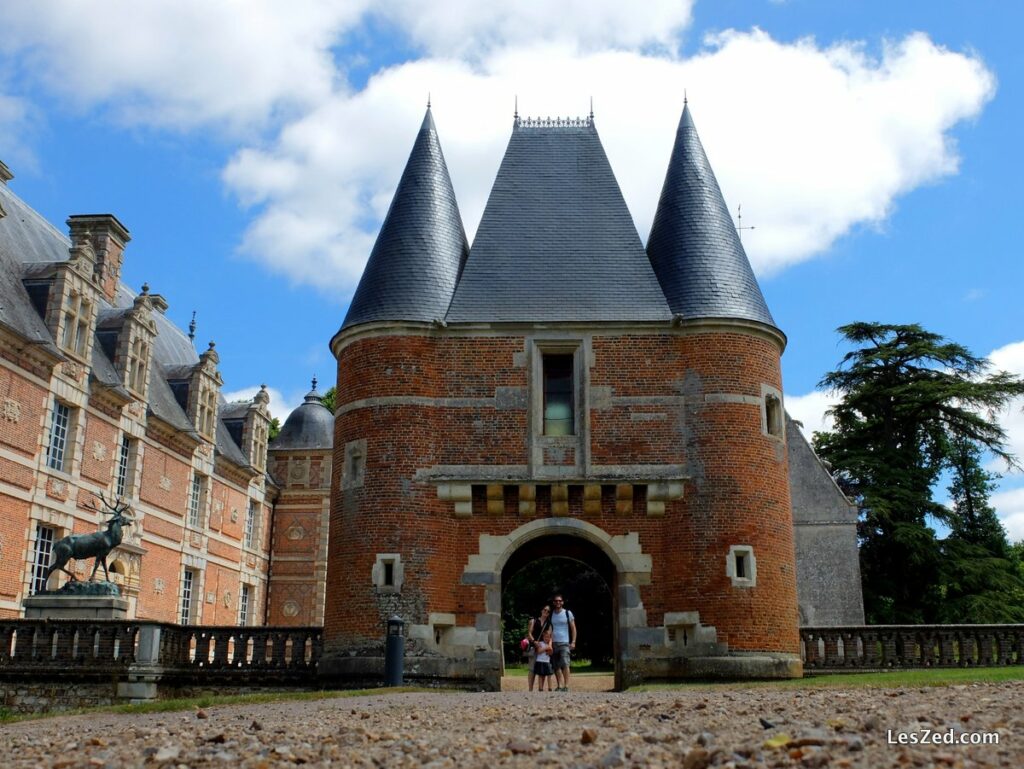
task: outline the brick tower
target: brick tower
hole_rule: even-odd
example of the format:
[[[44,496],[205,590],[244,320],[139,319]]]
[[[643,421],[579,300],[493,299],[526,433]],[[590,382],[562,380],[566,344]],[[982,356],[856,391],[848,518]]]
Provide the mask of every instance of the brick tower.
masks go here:
[[[595,568],[613,591],[614,627],[596,628],[577,618],[582,631],[613,634],[618,687],[644,680],[695,677],[783,677],[800,675],[795,561],[780,364],[785,342],[765,304],[688,111],[684,109],[646,253],[612,172],[592,119],[517,120],[470,251],[429,108],[345,321],[331,344],[338,370],[322,675],[351,684],[381,675],[384,620],[396,612],[407,622],[407,674],[495,688],[501,676],[501,590],[514,572],[543,556],[565,555]]]

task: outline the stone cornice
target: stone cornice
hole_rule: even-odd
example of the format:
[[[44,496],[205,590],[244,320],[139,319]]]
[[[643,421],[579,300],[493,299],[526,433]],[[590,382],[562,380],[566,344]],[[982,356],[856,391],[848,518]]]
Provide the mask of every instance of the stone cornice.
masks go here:
[[[362,324],[339,331],[330,341],[330,348],[336,359],[349,344],[362,339],[386,336],[462,337],[469,336],[530,336],[552,332],[562,334],[620,334],[687,335],[713,333],[742,333],[772,342],[783,352],[788,340],[780,330],[762,323],[743,319],[721,318],[682,319],[678,317],[670,321],[598,322],[464,323],[455,324],[402,321],[384,321]]]

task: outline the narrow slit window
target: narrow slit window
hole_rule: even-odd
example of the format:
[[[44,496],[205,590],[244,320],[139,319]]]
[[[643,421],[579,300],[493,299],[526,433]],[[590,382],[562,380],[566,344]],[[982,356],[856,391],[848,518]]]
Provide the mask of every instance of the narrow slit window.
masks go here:
[[[383,574],[383,585],[389,587],[394,586],[394,563],[390,561],[385,561],[383,564],[384,573]]]
[[[746,553],[735,553],[735,574],[737,579],[747,579]]]
[[[574,356],[570,354],[544,354],[543,359],[544,418],[543,433],[548,436],[567,436],[574,435]]]

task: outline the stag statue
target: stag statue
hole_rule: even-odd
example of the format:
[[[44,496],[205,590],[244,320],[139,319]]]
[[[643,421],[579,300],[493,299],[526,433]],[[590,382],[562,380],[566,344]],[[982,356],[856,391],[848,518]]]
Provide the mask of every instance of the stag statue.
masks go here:
[[[88,534],[74,534],[66,536],[54,544],[52,552],[53,560],[46,573],[44,583],[49,579],[53,572],[59,569],[70,576],[74,582],[78,578],[64,567],[71,558],[78,560],[93,557],[95,562],[89,581],[93,580],[101,563],[108,582],[109,576],[106,560],[108,556],[122,541],[122,526],[132,524],[123,514],[130,509],[129,503],[123,503],[119,497],[113,505],[101,494],[100,499],[104,507],[104,512],[111,512],[111,518],[107,521],[106,530]],[[94,504],[89,504],[94,511],[101,512]]]

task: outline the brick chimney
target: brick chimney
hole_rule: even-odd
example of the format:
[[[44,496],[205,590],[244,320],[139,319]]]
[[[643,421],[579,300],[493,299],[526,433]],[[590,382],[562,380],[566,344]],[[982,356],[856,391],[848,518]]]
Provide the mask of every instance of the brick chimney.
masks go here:
[[[116,294],[122,267],[125,247],[130,238],[129,232],[119,220],[111,214],[98,214],[94,215],[72,215],[67,221],[70,231],[72,243],[76,243],[87,234],[96,253],[96,277],[107,300],[112,302]]]

